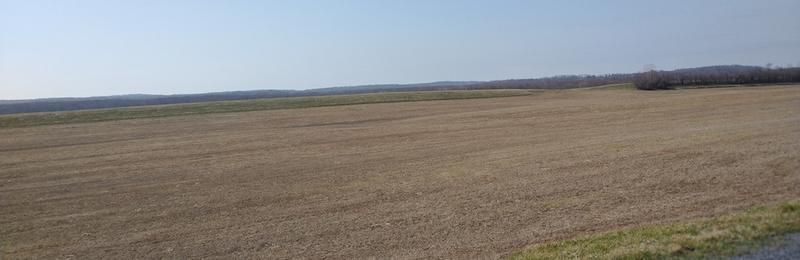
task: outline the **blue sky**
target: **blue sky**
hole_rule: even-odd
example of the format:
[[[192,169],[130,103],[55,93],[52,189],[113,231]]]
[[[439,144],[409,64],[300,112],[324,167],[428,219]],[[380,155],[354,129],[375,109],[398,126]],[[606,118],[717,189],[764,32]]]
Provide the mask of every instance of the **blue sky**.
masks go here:
[[[0,99],[145,93],[164,94],[256,89],[300,89],[333,86],[386,83],[411,83],[450,80],[487,80],[549,76],[561,74],[595,74],[639,71],[644,64],[655,64],[659,70],[719,64],[763,65],[769,62],[782,66],[800,63],[800,0],[740,1],[377,1],[181,1],[176,0],[74,1],[0,0]]]

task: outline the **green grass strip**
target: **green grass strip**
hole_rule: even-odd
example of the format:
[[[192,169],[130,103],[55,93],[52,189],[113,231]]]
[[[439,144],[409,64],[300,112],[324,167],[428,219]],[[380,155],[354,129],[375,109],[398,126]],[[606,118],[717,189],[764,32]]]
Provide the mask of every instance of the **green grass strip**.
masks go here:
[[[488,98],[530,95],[531,91],[521,90],[485,90],[481,91],[436,91],[380,93],[345,95],[302,97],[257,99],[251,100],[210,102],[134,107],[72,111],[16,114],[0,116],[0,128],[25,127],[45,125],[83,123],[130,119],[163,117],[214,113],[222,113],[265,110],[303,108],[378,103],[460,99]]]
[[[794,202],[771,207],[759,207],[740,213],[682,223],[648,226],[577,238],[570,240],[539,245],[510,257],[515,260],[530,259],[697,259],[722,257],[741,254],[763,245],[777,237],[790,233],[800,232],[800,203]]]
[[[620,84],[615,84],[605,85],[594,87],[584,88],[587,90],[636,90],[635,86],[631,83],[622,83]]]

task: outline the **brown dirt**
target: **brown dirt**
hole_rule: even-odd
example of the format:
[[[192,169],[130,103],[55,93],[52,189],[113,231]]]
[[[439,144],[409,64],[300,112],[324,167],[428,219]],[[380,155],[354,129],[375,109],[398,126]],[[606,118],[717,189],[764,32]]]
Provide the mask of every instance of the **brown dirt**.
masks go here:
[[[0,247],[7,258],[314,258],[500,258],[533,243],[623,227],[714,215],[743,209],[753,205],[800,198],[800,87],[775,87],[687,90],[655,92],[613,91],[547,91],[524,97],[361,105],[321,108],[203,115],[0,130]]]

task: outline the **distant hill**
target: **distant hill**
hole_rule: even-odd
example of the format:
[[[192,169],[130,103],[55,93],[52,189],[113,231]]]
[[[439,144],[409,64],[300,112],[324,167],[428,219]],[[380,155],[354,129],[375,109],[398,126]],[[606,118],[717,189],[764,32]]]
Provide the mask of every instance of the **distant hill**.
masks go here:
[[[194,94],[162,95],[154,95],[140,94],[88,97],[52,98],[21,100],[0,100],[0,114],[65,111],[91,109],[153,105],[173,104],[203,102],[239,100],[285,97],[316,96],[327,95],[411,91],[438,90],[445,90],[455,87],[463,87],[478,83],[465,81],[455,82],[450,81],[415,84],[392,84],[336,87],[305,90],[261,90],[218,92]]]
[[[252,99],[284,97],[314,96],[384,92],[454,90],[501,89],[562,89],[579,88],[631,82],[638,73],[623,73],[621,74],[591,75],[568,75],[530,79],[517,79],[490,81],[447,81],[412,84],[386,84],[321,88],[305,90],[262,90],[219,92],[194,94],[168,95],[158,95],[138,94],[92,97],[62,98],[54,98],[23,100],[0,100],[0,114],[63,111],[153,105]],[[732,65],[722,65],[674,70],[672,73],[696,75],[716,75],[728,73],[733,74],[759,70],[764,68],[754,66]]]
[[[0,104],[0,114],[62,111],[137,106],[202,102],[266,98],[298,96],[297,91],[289,90],[255,90],[253,91],[243,91],[221,92],[196,94],[174,95],[129,95],[113,96],[78,98],[68,98],[38,99],[22,101],[11,101],[17,103],[4,104]]]
[[[0,104],[17,104],[21,103],[44,102],[63,102],[80,101],[103,100],[142,100],[153,99],[161,97],[165,97],[166,95],[135,94],[128,94],[126,95],[98,96],[92,97],[75,97],[53,98],[30,99],[16,100],[0,100]]]
[[[435,89],[444,89],[452,87],[460,87],[478,84],[483,82],[475,81],[441,81],[439,82],[411,84],[381,84],[371,85],[351,86],[320,88],[309,90],[310,92],[321,93],[330,93],[353,92],[372,92],[395,91],[405,89],[417,89],[422,88],[434,90]]]

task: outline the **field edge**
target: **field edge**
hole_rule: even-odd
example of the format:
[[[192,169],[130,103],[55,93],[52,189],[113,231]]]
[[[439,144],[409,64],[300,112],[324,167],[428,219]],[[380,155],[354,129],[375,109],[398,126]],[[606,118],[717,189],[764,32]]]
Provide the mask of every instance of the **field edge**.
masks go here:
[[[757,249],[786,234],[800,232],[800,201],[792,201],[772,205],[754,207],[743,212],[733,213],[715,217],[699,219],[669,224],[661,224],[629,228],[592,235],[578,237],[571,239],[532,246],[510,256],[509,259],[517,260],[565,258],[576,259],[649,259],[680,258],[700,258],[741,255]]]

